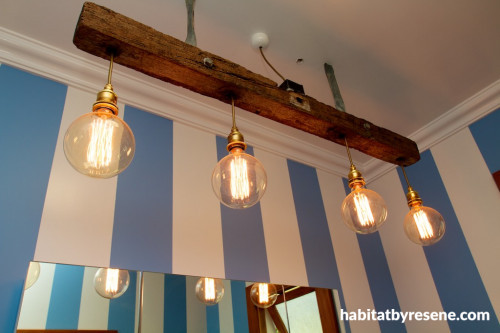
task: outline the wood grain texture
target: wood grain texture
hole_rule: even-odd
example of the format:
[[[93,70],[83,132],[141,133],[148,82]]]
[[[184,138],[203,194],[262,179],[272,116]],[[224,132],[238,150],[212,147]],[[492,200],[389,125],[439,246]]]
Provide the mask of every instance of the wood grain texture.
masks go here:
[[[417,143],[398,134],[377,126],[368,121],[337,110],[308,96],[281,90],[274,81],[252,72],[239,65],[174,38],[104,7],[86,1],[83,7],[76,28],[73,41],[78,48],[89,53],[108,60],[111,49],[115,54],[115,62],[161,80],[228,103],[233,95],[237,107],[339,144],[344,145],[344,136],[348,139],[349,146],[373,157],[395,164],[411,165],[420,159]],[[210,58],[213,65],[204,65],[205,58]]]

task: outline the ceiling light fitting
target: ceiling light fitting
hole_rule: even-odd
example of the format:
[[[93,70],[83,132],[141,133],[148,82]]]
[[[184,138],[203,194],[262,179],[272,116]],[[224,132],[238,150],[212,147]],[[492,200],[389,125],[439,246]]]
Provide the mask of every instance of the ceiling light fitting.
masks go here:
[[[420,157],[417,145],[411,140],[388,130],[319,102],[309,96],[280,89],[275,82],[258,74],[253,73],[239,65],[159,32],[143,24],[101,6],[86,2],[83,7],[75,32],[73,42],[80,49],[94,55],[107,59],[109,55],[106,51],[111,47],[120,52],[116,62],[145,74],[219,100],[228,103],[227,92],[232,90],[238,97],[238,106],[243,109],[283,124],[312,134],[339,144],[344,145],[344,137],[349,137],[351,147],[371,156],[390,163],[410,165],[418,161]],[[205,58],[211,59],[211,67],[204,64]]]

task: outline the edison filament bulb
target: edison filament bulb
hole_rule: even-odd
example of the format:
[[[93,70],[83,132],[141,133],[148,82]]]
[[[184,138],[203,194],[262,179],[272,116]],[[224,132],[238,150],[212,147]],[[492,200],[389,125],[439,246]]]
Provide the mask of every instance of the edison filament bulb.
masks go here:
[[[254,283],[250,290],[250,298],[253,304],[260,308],[267,308],[271,306],[276,302],[278,295],[275,285],[266,283]]]
[[[115,176],[125,170],[133,159],[135,151],[135,138],[130,128],[123,120],[118,117],[117,96],[114,92],[111,83],[111,77],[113,61],[113,56],[111,56],[108,77],[108,82],[103,89],[97,95],[97,100],[94,104],[91,112],[80,117],[71,124],[66,132],[63,143],[65,156],[73,168],[84,175],[99,178],[109,178]]]
[[[441,214],[432,208],[423,206],[422,201],[417,192],[410,187],[407,195],[408,203],[410,210],[404,220],[404,230],[408,238],[413,242],[419,245],[426,246],[434,244],[442,238],[445,232],[445,222]]]
[[[248,208],[259,202],[265,192],[267,184],[267,174],[261,162],[251,155],[245,153],[246,146],[243,136],[239,131],[235,124],[235,118],[234,101],[232,101],[233,122],[233,126],[229,135],[227,149],[229,154],[218,162],[213,171],[212,176],[212,186],[215,194],[220,201],[225,205],[231,208],[240,209]]]
[[[198,299],[203,303],[207,305],[214,305],[220,302],[224,294],[224,286],[222,280],[215,278],[201,277],[197,282],[195,288],[195,293]]]
[[[381,196],[374,191],[365,188],[365,182],[360,173],[352,164],[349,176],[349,185],[351,189],[351,193],[343,200],[341,211],[342,211],[342,217],[346,225],[352,230],[361,234],[366,234],[375,232],[386,221],[387,215],[387,210],[385,202]]]
[[[97,270],[94,279],[94,287],[97,293],[101,296],[108,299],[112,299],[117,298],[124,294],[128,288],[130,282],[130,278],[128,270],[124,270],[109,268],[101,268]]]

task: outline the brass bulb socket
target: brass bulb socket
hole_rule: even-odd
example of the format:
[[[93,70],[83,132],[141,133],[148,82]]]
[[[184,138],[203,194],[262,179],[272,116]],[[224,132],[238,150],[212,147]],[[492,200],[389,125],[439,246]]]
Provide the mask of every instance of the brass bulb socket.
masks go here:
[[[97,102],[105,102],[115,104],[117,104],[117,100],[118,98],[116,94],[113,89],[112,85],[110,84],[106,84],[103,90],[100,91],[97,95],[96,103]]]
[[[247,147],[246,143],[244,142],[244,138],[241,132],[235,127],[233,127],[231,132],[227,138],[228,141],[227,150],[230,151],[234,148],[240,148],[244,151]]]
[[[350,188],[352,188],[356,185],[364,186],[366,183],[360,171],[356,169],[357,168],[353,165],[351,165],[350,171],[348,175],[348,183]]]
[[[116,105],[116,104],[105,102],[97,102],[93,104],[92,112],[102,111],[109,112],[116,116],[118,115],[118,108]]]
[[[410,208],[416,205],[421,205],[423,201],[422,200],[417,191],[414,191],[412,187],[408,187],[408,191],[406,195],[408,206]]]

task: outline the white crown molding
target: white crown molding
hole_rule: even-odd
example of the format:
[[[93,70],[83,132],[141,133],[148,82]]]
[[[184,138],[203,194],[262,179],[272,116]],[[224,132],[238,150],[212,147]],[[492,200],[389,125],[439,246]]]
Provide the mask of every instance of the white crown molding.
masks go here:
[[[193,127],[218,135],[226,136],[231,122],[230,113],[225,104],[158,80],[152,80],[142,74],[118,66],[113,73],[113,82],[118,89],[121,102]],[[103,60],[90,61],[84,58],[0,27],[0,61],[35,74],[87,91],[97,93],[103,86],[107,70],[107,64],[102,66]],[[300,138],[299,130],[287,128],[281,124],[246,113],[239,118],[244,120],[240,126],[248,139],[248,143],[259,149],[269,151],[281,156],[295,160],[340,176],[345,177],[348,169],[348,161],[346,156],[340,155]],[[480,92],[444,114],[409,136],[418,144],[420,151],[427,149],[448,137],[493,110],[500,105],[500,79]],[[374,158],[365,163],[355,162],[363,171],[366,178],[371,181],[394,169],[393,165]]]
[[[408,137],[417,143],[420,153],[430,148],[471,124],[500,107],[500,80],[498,80],[487,87],[458,105],[448,111],[413,133]],[[372,181],[382,176],[397,166],[376,159],[372,159],[364,164],[366,178]]]

